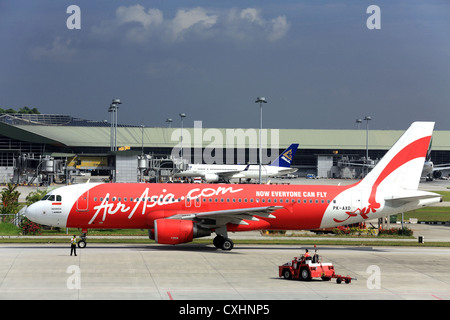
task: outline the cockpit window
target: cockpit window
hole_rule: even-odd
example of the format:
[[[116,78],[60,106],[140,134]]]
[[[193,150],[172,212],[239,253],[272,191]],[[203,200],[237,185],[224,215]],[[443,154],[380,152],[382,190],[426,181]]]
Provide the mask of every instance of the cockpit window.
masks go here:
[[[40,200],[42,201],[46,201],[44,200],[51,201],[58,201],[58,202],[62,201],[62,196],[60,195],[46,195]]]

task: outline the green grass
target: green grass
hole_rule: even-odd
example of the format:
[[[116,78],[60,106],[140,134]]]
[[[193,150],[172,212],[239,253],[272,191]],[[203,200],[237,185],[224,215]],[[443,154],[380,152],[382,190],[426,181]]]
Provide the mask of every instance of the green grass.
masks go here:
[[[450,202],[450,191],[432,191],[434,192],[442,195],[443,197],[443,201],[446,202]]]
[[[423,208],[404,213],[404,220],[407,221],[411,218],[417,218],[419,222],[423,221],[432,222],[446,222],[450,221],[450,207],[427,207]],[[397,221],[401,221],[401,213],[397,217]]]
[[[15,236],[19,235],[20,231],[20,228],[16,227],[15,225],[10,223],[6,223],[0,222],[0,235],[11,236]]]

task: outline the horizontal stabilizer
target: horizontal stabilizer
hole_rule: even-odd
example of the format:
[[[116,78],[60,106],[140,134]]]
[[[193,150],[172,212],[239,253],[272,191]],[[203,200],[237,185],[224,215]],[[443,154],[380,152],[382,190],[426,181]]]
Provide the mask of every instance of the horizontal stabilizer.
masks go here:
[[[387,202],[408,202],[427,199],[428,199],[443,197],[439,194],[422,191],[414,191],[410,192],[406,191],[404,192],[400,192],[396,194],[389,196],[384,199]],[[442,202],[442,198],[441,199]]]

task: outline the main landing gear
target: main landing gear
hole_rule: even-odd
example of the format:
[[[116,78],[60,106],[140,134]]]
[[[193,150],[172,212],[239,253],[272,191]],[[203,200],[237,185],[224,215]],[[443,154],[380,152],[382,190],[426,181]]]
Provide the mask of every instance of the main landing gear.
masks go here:
[[[79,248],[85,248],[87,244],[86,242],[87,238],[87,230],[83,230],[79,241],[77,241],[77,244]]]
[[[226,250],[224,251],[229,251],[233,249],[234,245],[233,241],[227,237],[226,236],[218,235],[214,238],[213,242],[214,246],[219,249]]]

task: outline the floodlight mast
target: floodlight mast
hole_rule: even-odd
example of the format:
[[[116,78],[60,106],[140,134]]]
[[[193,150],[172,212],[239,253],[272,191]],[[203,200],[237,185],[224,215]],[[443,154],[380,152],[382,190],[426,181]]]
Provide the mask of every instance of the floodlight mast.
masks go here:
[[[267,103],[267,101],[265,97],[258,97],[255,102],[260,104],[260,122],[259,141],[259,178],[258,183],[261,184],[261,180],[262,162],[262,103]]]
[[[186,114],[184,113],[180,113],[179,115],[181,119],[181,151],[180,155],[182,160],[183,160],[183,121],[186,116]]]

